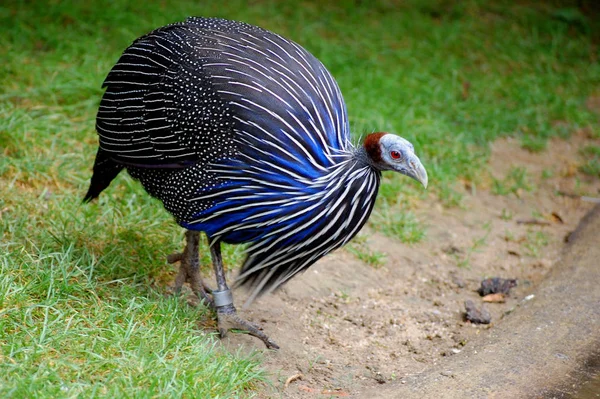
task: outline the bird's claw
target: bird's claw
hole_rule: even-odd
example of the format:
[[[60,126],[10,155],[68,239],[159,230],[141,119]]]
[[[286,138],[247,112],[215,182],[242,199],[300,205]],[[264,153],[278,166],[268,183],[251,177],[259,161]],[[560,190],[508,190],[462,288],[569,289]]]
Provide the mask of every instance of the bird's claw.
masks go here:
[[[263,332],[260,327],[238,316],[234,307],[231,292],[227,286],[222,266],[220,247],[211,247],[211,253],[219,290],[213,290],[204,284],[200,274],[198,251],[199,237],[198,232],[187,230],[186,235],[186,245],[183,252],[167,255],[167,262],[172,264],[180,261],[180,265],[173,288],[175,292],[180,292],[185,282],[189,282],[192,290],[201,302],[216,312],[219,334],[223,339],[231,328],[245,331],[249,334],[262,340],[268,349],[279,349],[278,345]]]
[[[230,308],[226,307],[217,309],[218,329],[221,338],[225,338],[229,330],[234,329],[242,330],[255,337],[261,340],[265,344],[268,349],[279,349],[279,346],[263,332],[261,327],[240,317],[232,306]]]

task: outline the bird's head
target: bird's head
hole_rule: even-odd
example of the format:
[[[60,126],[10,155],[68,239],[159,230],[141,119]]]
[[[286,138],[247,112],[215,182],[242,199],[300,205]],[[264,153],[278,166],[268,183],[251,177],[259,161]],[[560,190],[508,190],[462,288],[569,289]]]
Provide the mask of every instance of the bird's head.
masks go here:
[[[379,132],[370,134],[364,140],[364,148],[371,164],[375,168],[381,171],[390,170],[395,171],[410,177],[418,181],[426,188],[428,183],[428,176],[426,171],[419,159],[415,154],[413,145],[405,139],[393,134]]]

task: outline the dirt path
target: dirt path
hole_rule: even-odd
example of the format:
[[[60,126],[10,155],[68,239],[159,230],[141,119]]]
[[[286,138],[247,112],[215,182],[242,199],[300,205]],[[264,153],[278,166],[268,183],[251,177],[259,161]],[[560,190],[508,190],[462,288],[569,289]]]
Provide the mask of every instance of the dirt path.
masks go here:
[[[600,371],[600,260],[600,204],[584,219],[569,241],[561,259],[535,291],[535,297],[522,303],[517,310],[487,334],[476,339],[463,352],[451,359],[447,359],[421,375],[376,389],[361,393],[361,397],[386,399],[399,398],[416,399],[433,397],[456,398],[482,398],[495,397],[518,398],[530,397],[541,398],[568,398],[591,376]]]
[[[600,181],[577,173],[577,164],[581,161],[578,148],[594,140],[578,134],[568,142],[552,140],[546,152],[539,154],[526,153],[515,140],[504,140],[494,143],[490,169],[493,177],[502,180],[518,167],[524,168],[530,177],[531,192],[516,189],[513,194],[502,196],[492,195],[484,182],[475,195],[467,195],[462,208],[446,209],[433,201],[420,205],[417,216],[427,224],[427,238],[417,245],[409,246],[371,231],[363,231],[370,248],[387,254],[384,267],[376,268],[363,264],[348,252],[341,250],[327,257],[275,294],[259,300],[244,314],[250,319],[259,322],[283,349],[264,353],[266,367],[272,375],[272,386],[266,386],[259,397],[282,398],[372,397],[387,386],[398,386],[454,357],[473,352],[481,339],[492,336],[503,325],[505,314],[520,311],[518,306],[528,294],[537,292],[539,284],[558,258],[565,239],[594,204],[573,196],[558,195],[557,192],[600,196]],[[475,325],[463,320],[464,301],[470,299],[479,305],[482,299],[475,291],[484,277],[518,278],[519,284],[504,303],[486,305],[492,316],[492,324],[487,326]],[[230,347],[258,348],[257,341],[237,333],[225,342]],[[287,378],[300,376],[292,381],[286,386]]]

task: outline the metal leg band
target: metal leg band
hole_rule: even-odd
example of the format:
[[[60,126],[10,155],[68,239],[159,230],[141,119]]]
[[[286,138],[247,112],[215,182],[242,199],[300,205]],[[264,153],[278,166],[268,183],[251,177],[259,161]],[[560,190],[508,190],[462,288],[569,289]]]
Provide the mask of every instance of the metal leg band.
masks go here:
[[[230,305],[234,304],[233,303],[233,298],[232,293],[230,289],[225,289],[227,290],[219,291],[212,291],[212,294],[215,307],[218,308]]]

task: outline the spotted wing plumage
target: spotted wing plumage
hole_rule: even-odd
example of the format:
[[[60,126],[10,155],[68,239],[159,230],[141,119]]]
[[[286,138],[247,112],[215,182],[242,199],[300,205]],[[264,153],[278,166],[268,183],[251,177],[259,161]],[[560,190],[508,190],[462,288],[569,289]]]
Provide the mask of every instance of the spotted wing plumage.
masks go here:
[[[202,69],[202,60],[208,57],[214,57],[218,50],[204,51],[215,42],[210,35],[203,35],[194,28],[181,24],[174,24],[149,33],[135,41],[124,53],[108,75],[103,84],[106,89],[99,108],[96,127],[100,138],[100,148],[121,164],[143,167],[184,167],[195,162],[208,162],[223,156],[231,155],[232,145],[231,121],[227,104],[218,95],[213,88],[210,79]]]

